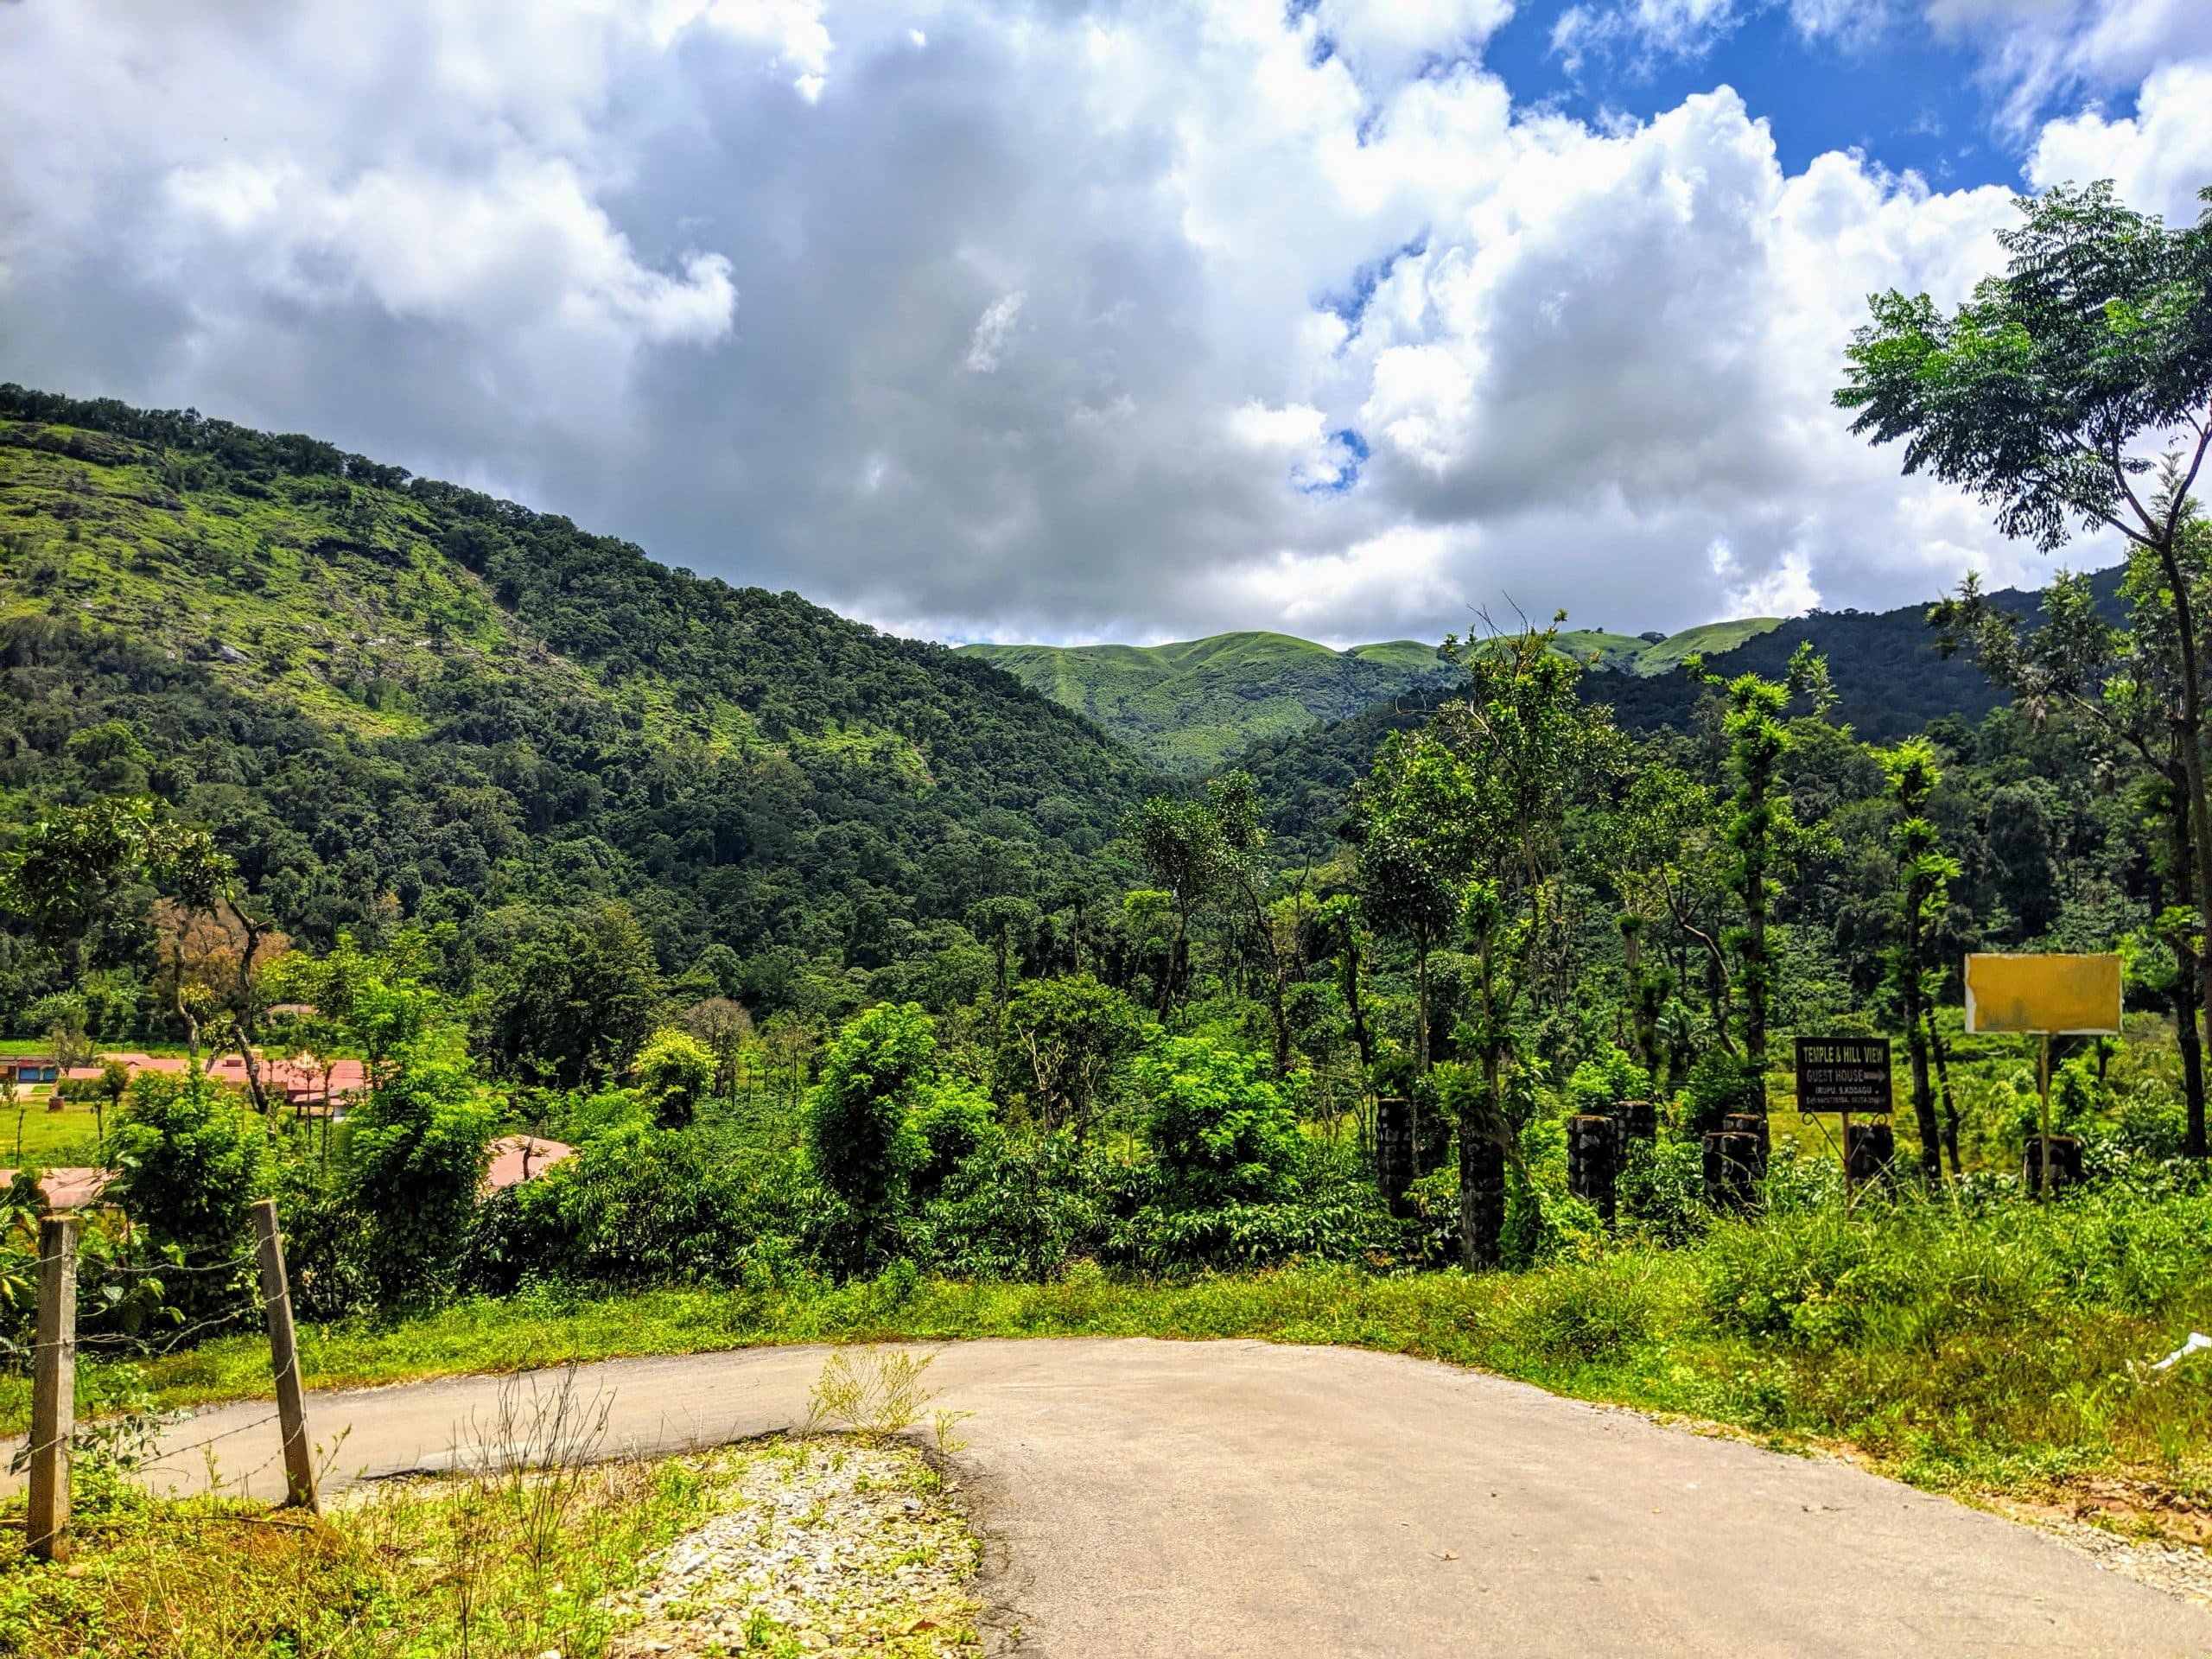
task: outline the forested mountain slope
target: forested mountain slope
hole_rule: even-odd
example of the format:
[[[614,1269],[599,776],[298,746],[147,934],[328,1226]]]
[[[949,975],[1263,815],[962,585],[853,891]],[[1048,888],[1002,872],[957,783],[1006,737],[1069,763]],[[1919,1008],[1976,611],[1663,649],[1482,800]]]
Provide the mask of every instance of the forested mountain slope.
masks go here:
[[[895,957],[922,926],[989,895],[1028,893],[1080,874],[1157,777],[1093,726],[979,661],[877,632],[788,594],[734,588],[655,564],[634,546],[479,493],[410,477],[304,437],[274,437],[198,416],[0,389],[0,826],[19,824],[33,806],[121,788],[150,788],[214,830],[289,930],[316,943],[376,914],[462,919],[490,906],[626,898],[673,970],[714,941],[747,957],[775,944],[868,966]]]
[[[1391,642],[1339,651],[1277,632],[1239,632],[1157,646],[1109,645],[1071,646],[969,645],[961,652],[993,663],[1066,707],[1079,710],[1160,766],[1187,772],[1210,771],[1259,738],[1294,734],[1425,686],[1448,682],[1455,674],[1433,643]]]
[[[1827,660],[1837,700],[1829,717],[1869,742],[1890,742],[1914,734],[1946,715],[1974,721],[2009,700],[1967,658],[1942,656],[1923,603],[1877,613],[1819,611],[1768,627],[1740,623],[1707,625],[1654,645],[1633,672],[1609,665],[1601,652],[1580,683],[1586,701],[1611,704],[1618,727],[1633,733],[1694,728],[1713,693],[1680,671],[1681,659],[1692,651],[1702,651],[1708,672],[1728,678],[1748,671],[1779,678],[1800,642],[1809,642]],[[1366,773],[1387,734],[1422,724],[1446,686],[1376,705],[1348,718],[1256,742],[1230,762],[1253,773],[1271,805],[1274,828],[1318,851],[1328,844],[1350,786]],[[2117,621],[2121,569],[2116,566],[2091,578],[2101,607]],[[2010,588],[1990,595],[1990,603],[2026,617],[2040,613],[2039,594]]]
[[[1458,678],[1434,644],[1401,640],[1337,649],[1273,632],[1236,632],[1153,647],[1109,644],[1072,646],[974,644],[958,649],[996,664],[1052,699],[1089,715],[1158,766],[1181,772],[1218,769],[1253,743],[1288,738],[1395,700],[1421,707],[1422,694]],[[1673,636],[1618,634],[1597,629],[1562,632],[1560,647],[1598,668],[1639,676],[1672,671],[1690,652],[1725,650],[1780,626],[1777,618],[1754,618],[1705,625]]]

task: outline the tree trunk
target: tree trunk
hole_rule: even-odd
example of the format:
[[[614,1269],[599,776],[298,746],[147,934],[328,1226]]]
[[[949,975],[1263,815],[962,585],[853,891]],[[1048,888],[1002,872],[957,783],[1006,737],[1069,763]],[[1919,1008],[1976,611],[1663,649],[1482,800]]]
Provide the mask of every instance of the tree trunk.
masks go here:
[[[1923,941],[1920,915],[1928,896],[1925,883],[1916,875],[1907,880],[1904,903],[1904,937],[1902,942],[1901,982],[1916,1123],[1921,1144],[1920,1154],[1923,1178],[1932,1191],[1942,1185],[1942,1136],[1930,1087],[1929,1046],[1923,1018],[1924,1008],[1921,982]]]
[[[2206,1114],[2202,1036],[2198,1024],[2199,1010],[2205,1010],[2208,1027],[2212,1027],[2212,1002],[2209,1002],[2203,962],[2185,935],[2177,935],[2171,943],[2176,959],[2177,976],[2171,1001],[2183,1065],[2186,1119],[2185,1149],[2188,1156],[2203,1158],[2206,1148]],[[2168,820],[2178,905],[2193,912],[2198,910],[2201,888],[2194,877],[2190,826],[2195,821],[2189,800],[2185,787]]]
[[[1417,1014],[1416,1052],[1417,1071],[1425,1077],[1430,1071],[1428,946],[1424,943],[1416,945],[1417,968]]]
[[[1960,1151],[1961,1112],[1948,1077],[1947,1049],[1932,1006],[1925,1010],[1929,1045],[1935,1065],[1942,1111],[1942,1139],[1951,1175],[1955,1179],[1962,1174]]]
[[[1350,1013],[1351,1029],[1363,1071],[1372,1065],[1371,1039],[1365,1014],[1361,970],[1362,966],[1356,932],[1348,925],[1345,936],[1343,972],[1344,992]]]
[[[1767,946],[1767,903],[1763,861],[1748,870],[1745,891],[1747,925],[1746,949],[1751,971],[1747,974],[1745,1027],[1745,1071],[1751,1087],[1752,1109],[1762,1120],[1762,1139],[1768,1107],[1767,1090],[1768,1023],[1770,985]]]
[[[2176,724],[2176,736],[2184,774],[2185,802],[2194,855],[2193,887],[2199,899],[2212,894],[2212,804],[2208,804],[2202,744],[2202,688],[2190,590],[2171,534],[2156,543],[2163,572],[2172,593],[2182,673],[2182,714]],[[2185,1148],[2187,1155],[2202,1160],[2208,1154],[2202,1107],[2190,1122]],[[2212,1033],[2212,975],[2199,971],[2197,1001],[2208,1033]]]

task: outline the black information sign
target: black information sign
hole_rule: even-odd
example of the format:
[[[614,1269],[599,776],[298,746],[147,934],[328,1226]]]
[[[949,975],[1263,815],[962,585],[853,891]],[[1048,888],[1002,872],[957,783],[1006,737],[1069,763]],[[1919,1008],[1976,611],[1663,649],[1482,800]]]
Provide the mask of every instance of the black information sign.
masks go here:
[[[1832,1112],[1878,1115],[1891,1112],[1892,1095],[1890,1040],[1885,1037],[1799,1037],[1796,1038],[1796,1109],[1802,1113]]]

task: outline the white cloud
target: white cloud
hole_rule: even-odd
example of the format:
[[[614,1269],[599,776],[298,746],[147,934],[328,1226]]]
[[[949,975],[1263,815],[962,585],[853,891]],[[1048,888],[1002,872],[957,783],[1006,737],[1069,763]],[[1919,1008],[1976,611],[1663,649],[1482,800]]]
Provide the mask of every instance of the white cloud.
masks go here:
[[[198,407],[507,489],[696,569],[803,592],[885,623],[953,636],[1155,637],[1275,625],[1334,639],[1437,634],[1505,600],[1631,631],[1802,603],[1885,605],[1923,597],[1974,567],[1997,583],[2041,578],[2044,563],[1994,536],[1985,511],[1853,439],[1828,399],[1867,292],[1893,285],[1955,301],[1996,262],[2008,190],[1938,192],[1844,154],[1786,173],[1759,114],[1725,89],[1603,130],[1516,105],[1478,53],[1511,12],[1505,1],[1036,9],[1009,0],[315,0],[249,16],[216,0],[0,6],[0,375],[60,390]],[[2041,130],[2031,176],[2104,176],[2168,213],[2211,168],[2212,51],[2198,46],[2150,75],[2133,115],[2074,109]],[[1943,29],[2050,77],[2126,76],[2177,14],[2157,4],[2051,0],[2006,33],[1986,0],[1928,0]],[[1630,0],[1585,10],[1691,51],[1758,0]],[[1891,15],[1880,4],[1792,0],[1801,32],[1835,35]]]
[[[2044,126],[2025,170],[2034,187],[2113,178],[2122,199],[2140,209],[2162,213],[2172,222],[2192,221],[2205,208],[2197,194],[2212,181],[2212,60],[2166,65],[2153,72],[2142,86],[2135,116],[2109,119],[2094,108]]]
[[[963,365],[970,372],[990,374],[998,368],[1001,356],[1027,296],[1018,289],[994,300],[985,309],[973,330]]]

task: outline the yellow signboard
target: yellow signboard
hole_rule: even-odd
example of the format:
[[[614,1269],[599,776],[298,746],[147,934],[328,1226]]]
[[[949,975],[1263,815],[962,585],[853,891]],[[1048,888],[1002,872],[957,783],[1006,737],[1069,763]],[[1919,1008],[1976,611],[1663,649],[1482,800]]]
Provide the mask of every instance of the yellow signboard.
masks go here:
[[[1965,960],[1966,1030],[1980,1033],[2110,1034],[2120,1031],[2121,991],[2120,958],[2116,955],[2024,955],[1968,954]]]

